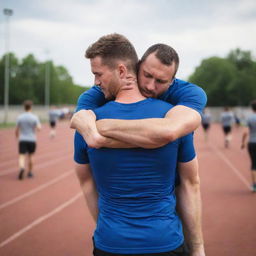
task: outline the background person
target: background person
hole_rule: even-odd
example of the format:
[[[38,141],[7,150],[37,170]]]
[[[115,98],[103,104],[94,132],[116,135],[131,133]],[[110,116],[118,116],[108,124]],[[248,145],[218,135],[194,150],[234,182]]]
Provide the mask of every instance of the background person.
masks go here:
[[[229,107],[225,107],[223,112],[221,114],[221,123],[224,134],[224,144],[225,148],[228,148],[232,139],[231,133],[232,131],[232,125],[233,125],[235,121],[234,117],[234,113],[231,111]]]
[[[208,139],[208,135],[211,122],[211,114],[209,110],[210,109],[205,108],[203,111],[202,116],[201,114],[202,120],[202,125],[204,132],[205,137],[205,141],[209,140]]]
[[[247,122],[247,126],[244,130],[243,132],[241,148],[245,148],[246,142],[247,138],[248,139],[248,143],[247,146],[251,162],[251,166],[252,184],[252,191],[255,192],[256,192],[256,100],[255,100],[251,102],[251,106],[253,113],[248,117]],[[249,136],[249,140],[248,138]]]
[[[18,116],[16,125],[15,134],[19,141],[19,167],[20,171],[18,177],[18,179],[22,180],[24,176],[25,168],[25,159],[27,153],[27,157],[28,161],[28,177],[33,177],[33,156],[35,152],[36,148],[36,130],[40,130],[41,129],[41,125],[39,119],[36,115],[32,113],[32,106],[33,102],[29,100],[25,100],[23,104],[24,106],[25,112]]]
[[[51,109],[49,111],[49,119],[50,131],[50,135],[49,133],[50,138],[54,138],[56,135],[56,126],[58,119],[60,115],[60,111],[55,107],[57,106],[51,106]]]

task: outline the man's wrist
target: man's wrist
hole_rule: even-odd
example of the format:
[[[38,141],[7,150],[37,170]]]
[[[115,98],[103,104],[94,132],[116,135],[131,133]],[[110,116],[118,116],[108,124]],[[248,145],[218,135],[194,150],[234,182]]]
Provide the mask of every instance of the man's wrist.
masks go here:
[[[190,255],[193,256],[205,256],[205,252],[204,245],[203,243],[195,243],[197,244],[193,244],[190,249]]]

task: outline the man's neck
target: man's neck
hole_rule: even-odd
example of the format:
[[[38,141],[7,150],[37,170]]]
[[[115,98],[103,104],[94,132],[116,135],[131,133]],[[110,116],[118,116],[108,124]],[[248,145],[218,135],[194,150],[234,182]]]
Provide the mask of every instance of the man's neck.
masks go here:
[[[147,98],[143,96],[139,90],[137,86],[133,86],[128,89],[120,89],[120,90],[117,95],[115,101],[121,103],[127,103],[125,104],[134,103],[145,99]]]

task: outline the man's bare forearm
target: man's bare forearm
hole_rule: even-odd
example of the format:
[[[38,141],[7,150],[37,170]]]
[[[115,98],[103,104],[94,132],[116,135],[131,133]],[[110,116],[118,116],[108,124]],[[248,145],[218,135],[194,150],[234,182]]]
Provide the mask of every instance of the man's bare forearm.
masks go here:
[[[182,106],[176,106],[167,113],[165,118],[156,118],[133,120],[105,119],[100,120],[96,122],[98,132],[104,136],[113,138],[122,141],[133,144],[139,147],[146,148],[155,148],[160,147],[185,135],[195,130],[199,125],[201,121],[201,117],[195,110]]]
[[[182,220],[185,237],[189,247],[191,256],[205,256],[203,239],[201,221],[201,211],[202,209],[201,204],[200,183],[198,175],[193,176],[195,177],[184,178],[184,174],[180,173],[181,177],[181,183],[176,190],[177,202],[177,209],[180,216]],[[185,168],[183,168],[183,172],[187,172],[193,169],[188,169],[185,163]],[[195,166],[198,164],[195,162],[190,163]],[[193,161],[197,161],[196,159]]]
[[[75,166],[77,176],[87,204],[88,209],[95,222],[97,222],[98,214],[98,193],[96,189],[96,186],[93,179],[91,172],[91,170],[88,164],[84,165],[76,164],[76,168]]]

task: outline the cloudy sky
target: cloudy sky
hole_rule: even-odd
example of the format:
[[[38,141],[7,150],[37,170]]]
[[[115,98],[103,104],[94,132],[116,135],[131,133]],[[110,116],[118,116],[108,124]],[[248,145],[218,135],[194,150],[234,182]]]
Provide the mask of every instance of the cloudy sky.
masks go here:
[[[0,56],[5,53],[5,30],[6,18],[1,11],[5,8],[12,8],[14,13],[10,20],[10,50],[20,58],[24,57],[29,53],[33,53],[39,61],[44,61],[48,58],[53,60],[56,65],[62,65],[66,67],[76,83],[84,86],[93,84],[93,77],[90,71],[89,61],[84,58],[85,49],[102,35],[115,32],[123,34],[134,44],[140,58],[149,45],[160,42],[168,44],[175,48],[179,54],[181,62],[177,77],[186,79],[200,63],[202,59],[212,56],[225,57],[230,50],[238,47],[244,50],[250,50],[256,57],[256,0],[126,0],[1,0],[0,5],[1,9],[0,22]]]

